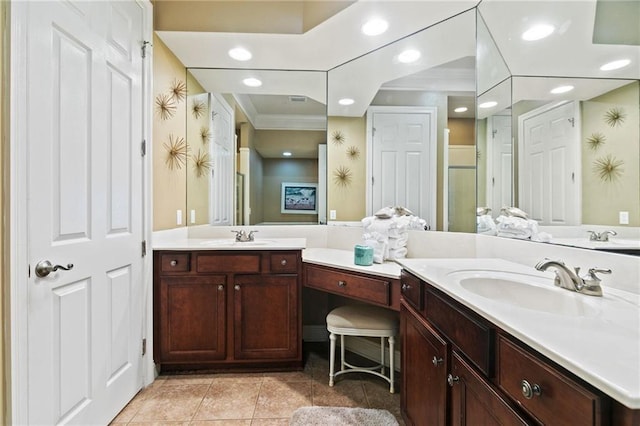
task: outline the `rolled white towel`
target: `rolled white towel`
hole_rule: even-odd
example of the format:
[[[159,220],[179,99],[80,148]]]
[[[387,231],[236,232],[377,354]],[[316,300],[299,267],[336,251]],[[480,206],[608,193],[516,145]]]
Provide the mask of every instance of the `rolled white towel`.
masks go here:
[[[378,233],[367,233],[363,234],[363,244],[372,247],[374,252],[373,255],[373,259],[374,263],[383,263],[386,255],[387,249],[387,238]]]
[[[389,237],[388,241],[389,249],[396,249],[407,246],[406,245],[408,240],[408,233],[403,233],[402,235],[395,237]]]
[[[388,254],[387,259],[392,260],[398,259],[405,258],[408,252],[407,248],[405,247],[400,247],[402,248],[388,250]]]

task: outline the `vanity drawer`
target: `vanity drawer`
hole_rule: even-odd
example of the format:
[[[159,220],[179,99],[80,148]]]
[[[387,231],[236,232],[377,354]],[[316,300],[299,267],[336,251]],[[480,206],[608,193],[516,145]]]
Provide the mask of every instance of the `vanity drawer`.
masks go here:
[[[590,391],[559,371],[502,336],[498,336],[498,363],[497,380],[500,388],[539,421],[544,424],[598,425],[602,423],[602,406],[603,402],[600,396]],[[529,399],[524,394],[528,393]]]
[[[424,307],[424,283],[418,278],[407,272],[402,269],[401,276],[401,292],[402,298],[418,311],[422,312]]]
[[[489,377],[493,375],[495,331],[490,324],[474,313],[463,306],[452,301],[430,286],[426,286],[425,295],[425,312],[428,320],[465,354],[467,358],[479,368],[483,373]]]
[[[376,278],[336,271],[331,269],[309,265],[305,265],[305,285],[309,287],[352,298],[385,306],[390,306],[390,282],[384,279]]]
[[[208,252],[206,253],[200,253],[196,254],[196,271],[199,273],[217,273],[226,272],[249,273],[260,273],[261,269],[261,256],[257,253],[244,253],[238,252],[217,254]]]
[[[298,252],[275,252],[270,254],[270,269],[271,273],[297,273],[298,269]]]
[[[164,253],[160,255],[160,269],[161,273],[184,272],[189,272],[191,268],[190,267],[190,263],[191,257],[190,253]]]

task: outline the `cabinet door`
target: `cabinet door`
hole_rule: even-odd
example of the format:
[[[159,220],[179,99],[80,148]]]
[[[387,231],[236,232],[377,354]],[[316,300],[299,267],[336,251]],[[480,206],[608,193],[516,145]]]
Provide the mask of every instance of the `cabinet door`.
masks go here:
[[[451,425],[521,425],[534,424],[518,413],[500,394],[455,351],[452,352],[451,373],[449,379],[451,388]]]
[[[299,284],[297,275],[235,275],[233,295],[234,323],[234,358],[238,360],[247,359],[297,359],[299,355]]]
[[[224,359],[226,355],[226,314],[225,310],[226,278],[223,274],[204,277],[161,277],[160,282],[159,324],[160,328],[160,357],[159,362],[192,362]]]
[[[402,362],[402,379],[401,406],[408,424],[436,426],[446,424],[447,360],[448,345],[425,321],[407,308],[403,300],[401,308]]]

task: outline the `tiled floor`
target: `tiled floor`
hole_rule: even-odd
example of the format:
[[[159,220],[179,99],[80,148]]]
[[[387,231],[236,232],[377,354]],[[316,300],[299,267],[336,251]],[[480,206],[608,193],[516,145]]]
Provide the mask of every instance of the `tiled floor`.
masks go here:
[[[400,393],[390,394],[388,384],[378,377],[362,374],[351,374],[338,377],[334,387],[328,387],[328,366],[327,353],[320,347],[307,352],[304,371],[275,373],[213,374],[189,375],[162,375],[150,386],[140,392],[113,421],[112,425],[209,425],[213,426],[242,425],[287,425],[294,410],[303,406],[332,406],[377,408],[388,409],[403,424],[400,414]]]

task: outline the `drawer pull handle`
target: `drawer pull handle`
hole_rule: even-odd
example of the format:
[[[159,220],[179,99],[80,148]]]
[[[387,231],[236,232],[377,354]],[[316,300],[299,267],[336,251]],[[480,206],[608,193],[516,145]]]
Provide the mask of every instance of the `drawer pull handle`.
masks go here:
[[[218,291],[220,291],[224,290],[224,285],[220,284],[217,286]]]
[[[411,285],[404,283],[403,283],[401,287],[402,292],[403,291],[407,291],[407,290],[411,289]]]
[[[522,380],[521,383],[522,392],[523,396],[527,399],[531,399],[535,396],[540,396],[541,394],[541,389],[539,385],[535,384],[535,382],[532,386],[527,380]]]
[[[458,383],[460,379],[459,378],[458,376],[453,376],[452,374],[448,374],[447,379],[447,381],[448,385],[452,387],[454,384]]]
[[[176,266],[178,263],[178,261],[176,260],[171,260],[170,263],[171,266]]]
[[[338,286],[341,287],[345,287],[347,283],[344,281],[340,280],[339,282],[338,280]]]
[[[287,261],[288,260],[284,259],[282,260],[281,260],[280,264],[283,266],[287,265]]]
[[[235,284],[237,285],[234,285],[234,289],[237,291],[241,290],[240,289],[240,285],[239,284]]]
[[[437,358],[435,355],[432,360],[433,365],[437,367],[439,364],[443,363],[443,358]]]

